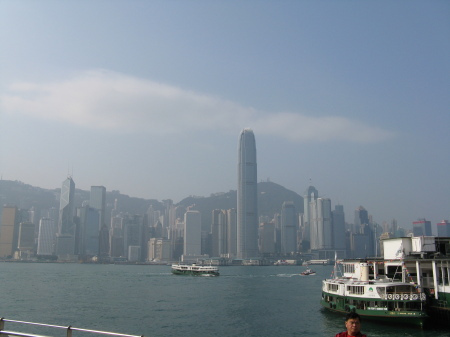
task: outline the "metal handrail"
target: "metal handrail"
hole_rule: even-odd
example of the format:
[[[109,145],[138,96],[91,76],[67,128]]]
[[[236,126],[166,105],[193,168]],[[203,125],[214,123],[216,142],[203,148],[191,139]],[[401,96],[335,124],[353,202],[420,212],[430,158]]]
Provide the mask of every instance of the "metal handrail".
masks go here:
[[[23,321],[6,319],[2,317],[0,320],[0,336],[5,335],[17,336],[24,337],[49,337],[47,336],[11,331],[5,331],[4,328],[5,322],[16,323],[28,325],[32,325],[51,328],[62,329],[66,330],[66,337],[72,337],[72,331],[76,331],[92,333],[104,335],[114,336],[121,337],[145,337],[142,335],[133,335],[104,331],[88,329],[78,328],[70,326],[63,326],[32,322]]]

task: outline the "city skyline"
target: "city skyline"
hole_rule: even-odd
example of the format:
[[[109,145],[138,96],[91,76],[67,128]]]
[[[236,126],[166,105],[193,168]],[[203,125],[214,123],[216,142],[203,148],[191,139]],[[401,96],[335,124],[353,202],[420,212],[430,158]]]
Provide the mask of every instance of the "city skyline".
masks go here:
[[[336,254],[341,258],[347,257],[376,256],[378,250],[378,238],[406,237],[412,234],[416,236],[433,236],[430,220],[423,219],[413,222],[413,231],[398,227],[396,222],[381,225],[371,222],[372,217],[362,205],[354,211],[354,223],[346,222],[343,206],[338,204],[332,212],[330,199],[314,197],[319,193],[312,185],[305,192],[305,201],[309,199],[309,220],[306,213],[297,212],[293,202],[282,202],[281,212],[259,214],[259,221],[256,233],[251,229],[253,214],[247,206],[238,215],[244,214],[244,225],[238,229],[236,209],[221,209],[216,206],[209,209],[212,214],[212,222],[203,227],[202,213],[185,205],[175,205],[170,199],[163,202],[164,209],[156,211],[151,203],[144,215],[128,212],[126,208],[119,212],[117,197],[113,203],[108,201],[108,225],[100,225],[103,211],[106,206],[106,189],[102,186],[92,186],[89,199],[79,199],[76,205],[69,196],[74,194],[75,183],[70,177],[63,182],[60,197],[61,201],[59,213],[51,203],[45,208],[20,208],[10,205],[3,206],[1,220],[2,258],[33,259],[37,249],[39,256],[53,260],[73,261],[79,258],[84,261],[108,261],[149,262],[153,261],[187,259],[193,261],[206,258],[245,259],[258,259],[264,256],[272,258],[301,256],[306,253],[324,259],[332,259]],[[242,181],[243,186],[254,185],[255,150],[252,130],[245,129],[242,133],[242,139],[239,154],[243,152],[250,154],[242,158],[245,165],[250,164],[250,171],[242,170],[249,179]],[[437,224],[438,237],[443,235],[448,223],[443,221]],[[76,215],[70,222],[67,216],[70,205],[76,207]],[[62,225],[59,230],[52,230],[58,214]],[[66,223],[74,223],[74,230],[62,230]],[[237,240],[241,233],[247,241]],[[253,241],[258,241],[257,247],[253,247]],[[275,200],[272,194],[268,200]],[[53,213],[53,219],[47,218]],[[247,202],[252,198],[244,198]]]
[[[347,213],[363,205],[379,224],[397,219],[399,226],[409,226],[419,218],[427,218],[433,225],[450,217],[450,172],[449,94],[450,80],[449,3],[413,1],[359,3],[347,2],[304,2],[250,1],[235,3],[98,1],[94,2],[12,1],[0,2],[0,42],[3,46],[0,61],[0,176],[6,180],[16,180],[49,189],[58,188],[67,172],[72,174],[78,189],[89,190],[90,186],[101,186],[140,198],[178,201],[190,195],[204,196],[236,189],[236,137],[244,127],[253,128],[258,140],[258,175],[260,180],[269,179],[301,195],[311,184],[320,191],[320,197],[345,206]]]

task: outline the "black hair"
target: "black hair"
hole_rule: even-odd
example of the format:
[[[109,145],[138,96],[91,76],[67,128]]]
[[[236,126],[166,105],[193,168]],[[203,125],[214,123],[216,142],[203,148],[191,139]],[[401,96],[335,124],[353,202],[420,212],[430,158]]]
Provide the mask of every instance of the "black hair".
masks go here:
[[[360,315],[354,312],[351,312],[347,314],[345,318],[345,322],[346,322],[350,319],[359,319],[360,323],[361,321]]]

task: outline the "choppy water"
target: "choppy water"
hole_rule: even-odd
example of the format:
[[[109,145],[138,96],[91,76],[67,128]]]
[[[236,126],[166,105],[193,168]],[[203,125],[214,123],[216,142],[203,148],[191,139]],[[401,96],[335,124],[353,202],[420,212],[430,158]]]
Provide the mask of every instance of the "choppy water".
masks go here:
[[[319,304],[322,278],[330,276],[332,267],[328,266],[318,266],[314,268],[318,273],[314,276],[300,276],[305,267],[296,266],[262,267],[220,267],[221,277],[196,277],[171,275],[169,266],[65,264],[0,263],[0,316],[12,319],[60,325],[71,325],[76,327],[150,336],[333,336],[344,328],[342,316],[322,311]],[[426,330],[396,326],[387,326],[364,320],[362,329],[369,337],[394,336],[449,337],[450,333],[448,329]]]

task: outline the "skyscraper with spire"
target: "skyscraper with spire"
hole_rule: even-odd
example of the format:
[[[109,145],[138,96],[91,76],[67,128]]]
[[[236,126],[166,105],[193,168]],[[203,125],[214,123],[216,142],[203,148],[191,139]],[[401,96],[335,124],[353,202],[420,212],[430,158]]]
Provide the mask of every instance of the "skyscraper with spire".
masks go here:
[[[74,204],[75,184],[72,177],[68,176],[68,177],[62,184],[60,199],[60,206],[58,226],[58,233],[62,235],[75,235],[75,225],[73,220],[74,214]]]
[[[246,128],[240,133],[238,163],[238,177],[237,200],[237,258],[248,258],[259,256],[258,247],[258,223],[257,200],[257,174],[256,147],[254,134],[251,129]]]
[[[75,252],[75,241],[76,227],[74,221],[75,210],[74,206],[75,184],[71,176],[68,176],[66,180],[62,183],[60,201],[60,205],[58,225],[58,231],[56,239],[56,246],[55,251],[57,255],[73,255]]]

